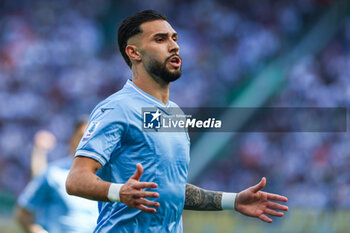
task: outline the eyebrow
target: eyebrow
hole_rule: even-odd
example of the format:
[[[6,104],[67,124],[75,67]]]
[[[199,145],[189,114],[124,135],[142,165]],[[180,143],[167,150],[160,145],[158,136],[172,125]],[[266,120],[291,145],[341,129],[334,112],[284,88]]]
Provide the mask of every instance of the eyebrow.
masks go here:
[[[166,37],[170,34],[168,33],[156,33],[158,34],[154,34],[153,37]],[[179,35],[176,33],[174,33],[170,36],[175,37],[173,36],[177,37]]]

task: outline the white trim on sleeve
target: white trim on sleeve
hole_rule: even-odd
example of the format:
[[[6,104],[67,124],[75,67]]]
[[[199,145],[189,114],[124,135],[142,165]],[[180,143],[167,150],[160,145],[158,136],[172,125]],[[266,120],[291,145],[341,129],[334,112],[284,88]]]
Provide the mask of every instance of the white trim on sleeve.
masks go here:
[[[102,166],[106,164],[107,161],[100,155],[94,152],[89,151],[85,150],[78,150],[77,152],[76,150],[75,157],[80,156],[87,157],[97,160]]]

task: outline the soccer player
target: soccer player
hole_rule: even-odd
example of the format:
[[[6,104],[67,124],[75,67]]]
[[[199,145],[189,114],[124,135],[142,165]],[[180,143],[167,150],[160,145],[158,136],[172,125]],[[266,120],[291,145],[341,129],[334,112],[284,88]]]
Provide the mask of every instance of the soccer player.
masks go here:
[[[286,211],[288,207],[269,200],[286,202],[288,198],[281,196],[260,191],[266,184],[265,177],[256,185],[237,194],[231,193],[208,191],[186,183],[188,173],[190,144],[187,132],[143,132],[142,127],[142,120],[141,107],[151,107],[159,109],[166,113],[168,109],[179,107],[173,102],[169,101],[169,84],[181,76],[181,69],[182,61],[179,55],[179,47],[177,43],[178,35],[167,21],[165,16],[155,11],[145,10],[125,19],[121,24],[118,31],[118,41],[120,50],[133,74],[132,80],[128,80],[122,89],[98,104],[91,114],[88,127],[76,151],[76,156],[66,183],[67,193],[99,201],[99,208],[100,214],[95,232],[183,232],[181,215],[184,208],[194,210],[212,210],[233,209],[245,215],[259,218],[266,222],[272,222],[271,218],[265,215],[284,216],[279,210]]]
[[[98,216],[98,210],[96,202],[81,198],[68,195],[65,189],[65,182],[74,158],[71,154],[68,156],[48,164],[47,168],[42,172],[34,177],[32,181],[28,184],[23,192],[19,197],[16,209],[16,219],[25,231],[31,233],[43,233],[47,232],[54,233],[81,233],[92,232],[95,227]],[[72,137],[70,141],[71,152],[74,152],[83,134],[87,124],[87,118],[78,121]],[[35,141],[39,140],[36,136]],[[45,141],[49,144],[49,141]]]

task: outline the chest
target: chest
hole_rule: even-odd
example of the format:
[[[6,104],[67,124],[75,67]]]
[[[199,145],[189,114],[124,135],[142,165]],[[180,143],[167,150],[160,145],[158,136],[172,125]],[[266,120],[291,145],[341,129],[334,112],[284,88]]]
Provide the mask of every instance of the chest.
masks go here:
[[[148,153],[160,156],[162,159],[173,160],[178,160],[183,161],[189,163],[190,142],[188,136],[186,132],[160,132],[156,131],[150,132],[144,132],[139,125],[131,125],[125,142],[126,146],[130,148],[136,152],[141,152],[145,154],[149,154]]]

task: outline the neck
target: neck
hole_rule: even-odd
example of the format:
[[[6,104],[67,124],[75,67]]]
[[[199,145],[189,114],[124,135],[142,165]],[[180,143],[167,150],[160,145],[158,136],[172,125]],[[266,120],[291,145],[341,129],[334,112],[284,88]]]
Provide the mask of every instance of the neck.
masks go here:
[[[157,79],[157,80],[149,75],[146,71],[141,72],[135,69],[132,69],[133,73],[133,83],[139,88],[143,91],[151,95],[159,100],[165,104],[167,104],[169,99],[169,90],[170,84],[165,82],[161,79]]]

